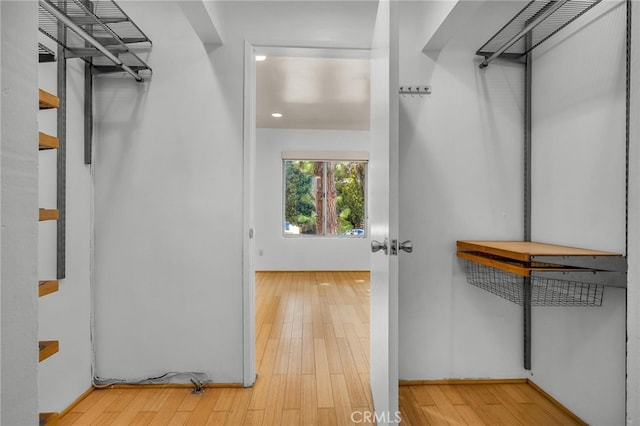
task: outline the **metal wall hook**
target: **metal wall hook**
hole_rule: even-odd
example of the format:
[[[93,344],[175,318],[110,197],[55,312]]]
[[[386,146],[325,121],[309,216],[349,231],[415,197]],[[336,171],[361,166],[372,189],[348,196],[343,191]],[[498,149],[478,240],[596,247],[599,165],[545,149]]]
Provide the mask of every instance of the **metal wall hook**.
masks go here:
[[[430,95],[432,92],[432,87],[429,85],[413,85],[411,86],[400,86],[399,94],[404,95],[420,95],[418,96],[426,95]]]

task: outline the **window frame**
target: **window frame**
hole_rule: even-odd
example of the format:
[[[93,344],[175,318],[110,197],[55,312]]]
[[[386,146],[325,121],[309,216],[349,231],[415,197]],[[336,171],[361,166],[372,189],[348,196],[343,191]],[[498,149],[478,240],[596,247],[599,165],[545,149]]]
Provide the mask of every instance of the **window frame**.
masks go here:
[[[365,239],[369,237],[368,190],[368,164],[369,160],[367,152],[324,152],[320,153],[316,152],[283,152],[281,162],[281,176],[282,180],[281,191],[281,234],[283,238],[292,239],[306,238],[313,239]],[[319,162],[323,163],[323,183],[327,181],[327,164],[330,162],[359,162],[364,164],[364,213],[363,235],[349,235],[340,233],[336,234],[326,234],[326,215],[323,216],[323,234],[296,234],[286,233],[284,225],[286,221],[286,195],[287,191],[286,164],[292,161],[302,161]],[[323,184],[323,211],[326,212],[327,206],[327,196],[326,198],[327,185]]]

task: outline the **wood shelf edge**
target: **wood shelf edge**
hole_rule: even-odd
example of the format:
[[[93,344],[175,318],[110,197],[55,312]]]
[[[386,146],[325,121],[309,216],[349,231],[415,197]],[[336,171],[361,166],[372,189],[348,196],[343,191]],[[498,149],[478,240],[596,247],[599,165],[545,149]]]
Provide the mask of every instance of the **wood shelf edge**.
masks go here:
[[[510,241],[468,241],[458,240],[456,244],[458,251],[467,251],[484,253],[521,261],[527,261],[529,257],[528,253],[519,252],[505,248],[510,244],[514,242]],[[496,243],[504,243],[505,247],[499,248],[492,246]]]
[[[58,426],[59,424],[59,414],[56,412],[44,412],[39,414],[39,425],[42,426]]]
[[[59,213],[58,209],[41,209],[43,208],[39,209],[39,221],[59,220]]]
[[[480,241],[458,240],[456,244],[458,251],[466,251],[479,252],[521,261],[530,261],[532,256],[622,256],[616,253],[587,249],[536,242],[514,241]]]
[[[56,339],[52,341],[39,341],[39,363],[50,357],[59,351],[59,343]]]
[[[530,271],[526,268],[495,259],[491,258],[484,257],[471,252],[459,251],[457,253],[457,257],[473,262],[512,273],[525,277],[529,276]]]
[[[59,108],[59,98],[56,96],[42,89],[39,89],[39,105],[40,109],[44,109]]]
[[[572,267],[564,267],[559,265],[555,265],[531,266],[524,263],[520,264],[515,260],[486,257],[478,253],[462,251],[457,251],[457,257],[486,266],[498,269],[524,277],[530,277],[532,271],[536,271],[569,272],[579,270],[579,269]]]
[[[46,280],[44,281],[40,281],[38,286],[39,292],[39,297],[42,297],[47,295],[58,291],[59,289],[59,281],[57,280]]]
[[[39,150],[43,150],[58,149],[59,147],[59,138],[39,131],[39,137],[38,142]]]

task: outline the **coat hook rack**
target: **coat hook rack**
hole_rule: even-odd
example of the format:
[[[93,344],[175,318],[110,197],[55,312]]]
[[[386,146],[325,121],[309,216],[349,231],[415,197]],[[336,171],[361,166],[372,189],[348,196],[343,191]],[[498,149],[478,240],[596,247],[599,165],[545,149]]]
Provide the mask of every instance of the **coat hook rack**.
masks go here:
[[[404,95],[429,95],[432,93],[432,89],[430,85],[417,85],[413,86],[400,86],[399,94]]]

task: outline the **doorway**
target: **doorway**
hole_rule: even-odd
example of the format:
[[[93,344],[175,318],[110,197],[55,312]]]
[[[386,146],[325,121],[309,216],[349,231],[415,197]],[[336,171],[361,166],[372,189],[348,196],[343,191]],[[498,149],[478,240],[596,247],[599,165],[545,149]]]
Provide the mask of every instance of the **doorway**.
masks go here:
[[[369,52],[337,49],[295,49],[256,47],[256,100],[255,161],[254,221],[255,231],[255,270],[368,270],[370,265],[367,208],[366,166],[370,141],[370,76]]]
[[[245,222],[252,224],[245,252],[245,267],[249,266],[244,282],[253,290],[245,293],[245,305],[253,311],[253,323],[245,323],[245,343],[247,349],[255,341],[255,352],[245,351],[245,385],[251,385],[255,376],[256,406],[261,404],[261,395],[273,399],[280,390],[286,407],[294,407],[309,395],[307,391],[314,387],[318,415],[349,414],[356,410],[372,412],[368,373],[369,333],[369,239],[366,223],[352,228],[362,230],[360,234],[342,231],[337,235],[285,235],[283,191],[284,187],[283,153],[311,154],[321,152],[334,158],[353,159],[367,154],[369,140],[369,50],[279,48],[275,47],[257,47],[247,44],[245,54],[247,87],[254,89],[245,91],[245,132],[254,143],[245,150],[245,164],[248,178],[245,184]],[[259,98],[266,81],[276,103],[265,107]],[[257,92],[257,100],[246,98]],[[266,75],[261,75],[261,68],[267,68]],[[344,67],[350,68],[345,77]],[[289,75],[280,78],[277,73]]]

